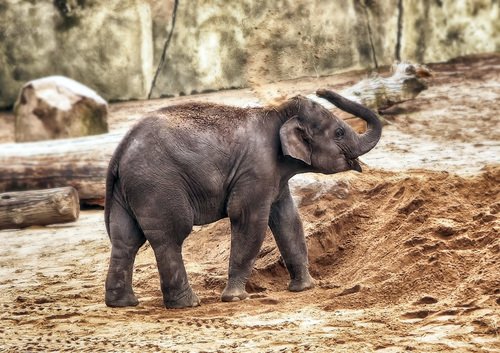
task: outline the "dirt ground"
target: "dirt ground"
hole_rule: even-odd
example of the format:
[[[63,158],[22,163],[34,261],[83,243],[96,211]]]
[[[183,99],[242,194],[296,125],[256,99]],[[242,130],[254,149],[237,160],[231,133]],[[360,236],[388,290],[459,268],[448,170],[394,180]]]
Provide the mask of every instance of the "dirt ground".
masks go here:
[[[377,147],[362,159],[366,165],[362,174],[352,172],[331,176],[305,175],[296,177],[291,182],[307,235],[311,272],[318,282],[314,290],[298,293],[287,292],[287,274],[270,233],[261,251],[248,287],[251,299],[235,303],[220,303],[219,297],[226,280],[229,251],[229,230],[227,220],[196,228],[185,243],[184,254],[190,281],[202,302],[201,307],[184,310],[168,310],[163,307],[154,257],[148,244],[139,251],[134,274],[134,287],[141,304],[135,308],[108,309],[102,300],[110,247],[104,226],[102,209],[84,210],[76,223],[0,231],[0,348],[1,352],[30,351],[303,352],[500,352],[500,158],[500,55],[484,55],[431,66],[434,71],[427,90],[414,100],[400,104],[383,113],[389,122]],[[119,103],[111,105],[111,129],[124,129],[144,112],[166,104],[195,99],[246,105],[261,102],[263,91],[278,94],[310,93],[319,87],[330,86],[338,89],[359,80],[363,73],[349,73],[333,77],[311,78],[273,84],[254,90],[239,90],[165,100]],[[1,142],[12,140],[12,116],[3,112]]]

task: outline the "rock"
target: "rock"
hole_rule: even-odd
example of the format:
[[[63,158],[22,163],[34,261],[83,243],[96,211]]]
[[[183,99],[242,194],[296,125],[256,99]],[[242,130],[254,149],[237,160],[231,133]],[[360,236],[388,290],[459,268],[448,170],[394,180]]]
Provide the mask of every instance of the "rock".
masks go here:
[[[434,223],[433,232],[440,237],[445,238],[449,238],[455,235],[460,231],[460,227],[459,226],[454,220],[450,219],[442,218],[438,218],[440,219],[436,219],[432,222]]]
[[[22,88],[15,105],[15,134],[16,142],[22,142],[85,136],[99,134],[107,132],[107,102],[91,89],[71,79],[60,76],[52,76],[27,82]]]
[[[28,298],[23,296],[18,296],[15,301],[19,303],[23,303],[28,301]]]
[[[418,305],[423,305],[434,304],[438,302],[438,301],[439,300],[432,296],[427,295],[422,297],[413,304]]]
[[[55,300],[51,298],[42,296],[43,297],[39,297],[35,298],[34,303],[35,304],[44,304],[51,303],[55,302]]]
[[[356,285],[350,288],[345,289],[340,293],[336,296],[343,296],[353,294],[360,292],[362,288],[361,285],[357,284]]]

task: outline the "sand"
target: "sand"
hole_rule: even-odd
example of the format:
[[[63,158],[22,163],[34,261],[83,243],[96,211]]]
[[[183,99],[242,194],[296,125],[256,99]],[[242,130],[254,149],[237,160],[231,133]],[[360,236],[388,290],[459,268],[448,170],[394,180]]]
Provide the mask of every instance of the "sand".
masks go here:
[[[139,251],[134,274],[134,288],[141,303],[135,308],[114,309],[104,306],[103,294],[110,247],[100,209],[84,210],[76,223],[0,231],[0,350],[4,352],[30,351],[247,352],[500,352],[499,324],[500,320],[500,117],[500,54],[457,60],[453,63],[432,65],[435,75],[429,82],[429,88],[416,99],[392,108],[384,115],[391,124],[386,126],[380,145],[362,159],[366,165],[362,174],[351,172],[331,176],[303,175],[292,180],[294,195],[302,216],[307,237],[311,271],[318,285],[312,290],[296,294],[286,291],[288,276],[270,233],[264,244],[248,286],[251,299],[235,303],[221,303],[219,297],[226,280],[229,251],[229,228],[226,220],[195,229],[184,245],[184,256],[190,280],[202,303],[197,309],[168,310],[163,307],[153,252],[148,244]],[[124,128],[144,112],[172,102],[195,99],[246,105],[258,102],[250,89],[175,99],[113,104],[109,121],[113,130]],[[309,93],[325,85],[340,88],[359,79],[364,74],[356,73],[323,78],[278,83],[265,88],[280,93]],[[2,141],[10,140],[8,117],[5,113]]]

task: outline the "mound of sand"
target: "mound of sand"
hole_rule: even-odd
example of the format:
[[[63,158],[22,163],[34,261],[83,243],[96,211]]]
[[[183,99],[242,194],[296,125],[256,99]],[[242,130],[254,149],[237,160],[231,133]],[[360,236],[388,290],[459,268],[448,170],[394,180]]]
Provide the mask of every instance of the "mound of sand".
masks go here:
[[[335,289],[338,295],[327,307],[360,307],[416,302],[427,296],[436,301],[446,301],[460,306],[474,298],[489,296],[492,301],[499,300],[500,277],[498,213],[500,209],[500,167],[489,167],[476,177],[462,177],[444,172],[414,171],[399,173],[371,170],[362,175],[350,174],[348,179],[342,176],[342,182],[332,184],[331,188],[318,195],[315,187],[302,191],[300,209],[308,237],[309,259],[313,276],[318,280],[319,287]],[[223,289],[229,253],[229,227],[226,221],[199,230],[188,239],[186,246],[187,262],[203,263],[210,259],[211,264],[200,272],[194,285],[201,289]],[[288,276],[272,237],[268,234],[248,289],[255,292],[285,290]],[[341,295],[350,289],[357,294],[352,296]]]

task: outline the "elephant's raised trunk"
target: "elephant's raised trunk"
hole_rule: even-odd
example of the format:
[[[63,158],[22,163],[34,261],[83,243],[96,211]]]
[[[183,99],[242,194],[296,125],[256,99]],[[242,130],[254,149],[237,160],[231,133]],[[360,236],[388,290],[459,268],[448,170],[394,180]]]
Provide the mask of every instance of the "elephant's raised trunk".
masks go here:
[[[338,94],[332,91],[324,89],[320,89],[315,93],[320,97],[324,98],[342,110],[354,115],[366,121],[367,123],[367,130],[362,134],[358,134],[358,144],[351,152],[355,155],[351,158],[355,158],[368,152],[375,146],[381,137],[382,125],[376,114],[371,110],[362,105],[345,98]]]

